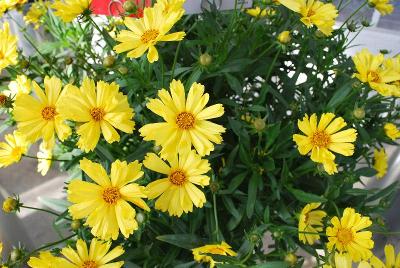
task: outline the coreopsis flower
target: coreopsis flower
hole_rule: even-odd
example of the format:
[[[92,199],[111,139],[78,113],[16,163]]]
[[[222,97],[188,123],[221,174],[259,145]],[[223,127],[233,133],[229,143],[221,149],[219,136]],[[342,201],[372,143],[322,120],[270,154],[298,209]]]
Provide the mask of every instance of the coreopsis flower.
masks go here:
[[[390,96],[394,94],[397,90],[397,86],[390,83],[400,80],[400,73],[395,70],[384,65],[385,59],[383,54],[373,55],[368,49],[364,49],[352,57],[357,73],[354,74],[354,77],[358,78],[362,83],[368,83],[371,88],[375,90],[379,93],[384,96]]]
[[[54,145],[56,135],[62,141],[66,139],[71,133],[71,129],[65,122],[65,118],[62,114],[61,108],[62,98],[60,97],[62,85],[61,80],[56,77],[45,77],[44,82],[44,92],[35,81],[32,81],[33,89],[36,97],[25,94],[21,95],[15,100],[13,114],[17,123],[18,129],[26,138],[30,142],[34,142],[41,138],[46,143],[46,147],[50,147]]]
[[[43,252],[39,252],[39,256],[37,257],[30,257],[29,261],[27,263],[29,267],[36,268],[71,268],[73,267],[66,259],[54,256],[48,251],[41,251]]]
[[[2,210],[6,213],[10,213],[18,210],[20,205],[19,200],[15,198],[11,197],[7,197],[3,202],[2,206]]]
[[[43,143],[40,144],[39,150],[37,154],[38,162],[37,171],[43,176],[45,176],[48,172],[50,168],[52,163],[52,159],[53,153],[52,154],[53,148],[46,148],[45,144]]]
[[[200,208],[205,204],[206,198],[204,194],[196,185],[203,187],[209,185],[210,178],[206,174],[210,169],[210,163],[205,159],[203,159],[193,151],[188,151],[167,159],[168,164],[161,159],[154,153],[148,153],[143,162],[146,168],[165,175],[165,178],[160,179],[150,183],[146,187],[148,199],[153,199],[158,198],[155,204],[155,208],[164,212],[168,211],[171,216],[180,216],[184,213],[193,212],[193,205]]]
[[[25,22],[28,24],[32,24],[34,25],[34,29],[38,29],[40,27],[41,23],[41,19],[47,12],[47,5],[42,1],[38,1],[33,3],[28,11],[24,17]]]
[[[220,144],[222,140],[221,134],[225,132],[225,128],[217,124],[207,121],[209,119],[216,118],[222,116],[224,112],[223,104],[216,104],[205,108],[210,96],[206,92],[204,95],[204,86],[193,82],[186,99],[184,86],[180,81],[173,80],[170,85],[170,92],[164,89],[158,90],[158,95],[159,99],[154,99],[150,100],[147,106],[152,112],[162,117],[167,122],[148,124],[142,127],[139,131],[144,140],[149,141],[154,140],[157,146],[162,146],[160,153],[163,158],[172,157],[177,153],[190,151],[192,144],[200,156],[209,155],[214,148],[213,143]]]
[[[136,161],[128,164],[127,162],[118,160],[112,163],[110,176],[108,176],[106,171],[100,164],[92,162],[87,159],[80,160],[80,167],[94,182],[83,181],[78,179],[72,180],[68,187],[68,199],[72,204],[69,208],[70,213],[74,219],[82,219],[88,217],[85,224],[91,228],[91,233],[95,236],[105,240],[111,239],[116,240],[120,231],[126,238],[139,228],[135,219],[136,211],[128,202],[130,202],[143,209],[149,212],[149,208],[142,198],[146,198],[145,188],[134,182],[144,175],[141,169],[141,165]]]
[[[302,120],[298,120],[298,127],[305,135],[294,134],[293,139],[297,144],[300,154],[305,155],[311,151],[311,160],[315,162],[323,164],[325,170],[329,175],[337,172],[335,161],[335,156],[332,152],[338,153],[348,157],[354,154],[354,147],[353,143],[356,139],[357,133],[355,129],[351,128],[341,131],[347,124],[342,117],[335,118],[335,114],[331,113],[325,113],[321,115],[319,123],[317,125],[317,114],[312,114],[310,118],[307,114]]]
[[[372,222],[369,217],[362,216],[352,208],[346,208],[341,219],[335,216],[330,221],[333,226],[327,227],[326,232],[328,239],[327,247],[330,252],[335,248],[340,253],[348,253],[354,262],[358,262],[362,260],[368,260],[372,255],[371,249],[373,248],[374,244],[372,238],[372,232],[368,231],[360,231],[372,225]]]
[[[339,254],[341,253],[336,252],[334,258],[334,266],[332,266],[328,264],[324,264],[323,267],[324,268],[334,268],[332,267],[341,268],[352,268],[353,266],[351,256],[347,253]],[[361,261],[357,267],[360,268],[371,268],[371,266],[368,262],[364,261]]]
[[[64,268],[103,268],[118,268],[123,267],[124,261],[110,262],[122,255],[125,251],[121,246],[117,246],[111,250],[111,241],[105,242],[95,238],[91,240],[89,250],[86,243],[83,239],[78,239],[76,245],[76,250],[72,249],[70,246],[66,247],[61,250],[61,254],[65,256],[68,259],[70,266]]]
[[[400,254],[399,252],[396,256],[394,246],[390,244],[386,244],[384,249],[386,261],[385,263],[378,258],[374,255],[371,259],[370,261],[373,267],[376,268],[400,268]]]
[[[299,235],[299,240],[305,244],[313,245],[316,241],[320,239],[320,235],[317,233],[322,232],[323,228],[323,224],[322,220],[328,214],[322,210],[316,210],[322,203],[310,203],[305,206],[302,210],[299,219],[298,227]]]
[[[184,12],[183,8],[183,4],[187,1],[185,0],[157,0],[157,3],[156,1],[155,6],[159,6],[162,10],[164,15],[166,15],[172,12]]]
[[[282,32],[278,35],[277,40],[282,44],[286,44],[291,41],[290,31],[284,31]]]
[[[0,168],[5,167],[6,167],[12,164],[20,161],[23,154],[24,154],[28,151],[29,145],[24,136],[20,133],[14,130],[13,134],[9,134],[5,135],[5,141],[7,142],[0,142]]]
[[[394,9],[394,7],[390,2],[390,0],[368,0],[368,4],[372,7],[374,7],[382,16],[387,15],[392,13]]]
[[[70,22],[89,9],[92,0],[56,0],[51,6],[51,8],[55,10],[54,14],[59,17],[65,22]]]
[[[387,137],[388,137],[394,141],[399,138],[400,138],[400,130],[392,123],[386,123],[384,126],[384,130]]]
[[[11,98],[14,98],[19,96],[23,94],[30,94],[30,93],[32,89],[32,82],[29,78],[24,75],[18,75],[15,80],[10,82],[8,86],[8,90],[3,91],[2,93]]]
[[[316,0],[279,0],[280,3],[295,12],[300,14],[302,17],[300,21],[308,27],[316,26],[324,35],[329,36],[332,34],[334,23],[335,25],[335,20],[338,15],[338,11],[334,5],[330,3],[324,3],[320,1]]]
[[[81,124],[77,129],[77,134],[80,136],[77,144],[79,148],[86,152],[94,150],[102,134],[106,141],[110,143],[120,140],[120,136],[116,130],[116,128],[126,133],[132,133],[134,128],[134,123],[133,119],[134,113],[133,109],[129,105],[128,100],[126,95],[119,91],[119,85],[114,82],[110,84],[103,81],[99,81],[96,86],[94,81],[88,78],[85,78],[80,89],[71,85],[66,85],[63,101],[63,108],[66,118]]]
[[[3,0],[4,2],[5,7],[9,10],[21,7],[23,5],[29,1],[27,0]]]
[[[157,5],[151,8],[145,8],[144,11],[143,18],[138,19],[132,18],[125,18],[124,23],[129,30],[122,30],[116,38],[117,42],[122,42],[114,47],[114,49],[117,53],[122,53],[128,51],[127,56],[131,58],[137,58],[143,55],[148,49],[147,58],[150,63],[157,61],[159,57],[158,52],[155,46],[158,42],[165,41],[179,41],[183,39],[186,33],[182,32],[178,32],[167,34],[178,20],[181,18],[184,12],[183,9],[178,11],[173,11],[166,13],[165,15],[161,5]]]
[[[257,6],[258,7],[247,9],[246,8],[246,13],[251,16],[254,17],[262,18],[267,16],[271,16],[275,14],[275,10],[266,8],[261,10],[261,8]]]
[[[17,56],[18,58],[17,49],[17,40],[16,36],[11,34],[8,22],[4,22],[3,25],[3,29],[0,29],[0,73],[5,68],[10,65],[14,65],[17,64]]]
[[[207,254],[211,254],[229,256],[235,256],[238,254],[232,250],[230,245],[229,245],[225,242],[221,242],[221,244],[217,244],[207,245],[200,247],[199,247],[192,249],[193,256],[195,261],[205,263],[209,263],[210,267],[211,268],[215,267],[215,264],[219,262],[214,261],[211,256],[205,255]]]
[[[377,172],[377,178],[379,179],[383,178],[387,171],[388,165],[388,160],[387,155],[384,148],[382,148],[379,150],[375,149],[374,152],[374,168]]]

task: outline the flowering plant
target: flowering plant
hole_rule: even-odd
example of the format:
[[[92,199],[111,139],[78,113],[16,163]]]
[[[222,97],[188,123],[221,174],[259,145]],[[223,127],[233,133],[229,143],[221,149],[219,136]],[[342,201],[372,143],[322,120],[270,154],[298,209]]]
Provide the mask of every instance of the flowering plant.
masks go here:
[[[224,267],[301,267],[306,259],[299,253],[301,248],[316,261],[318,267],[351,267],[353,261],[363,267],[384,267],[383,262],[373,255],[372,232],[383,233],[388,232],[380,216],[389,205],[397,187],[395,183],[383,189],[354,189],[354,183],[384,177],[388,167],[384,144],[397,145],[400,131],[397,127],[400,111],[395,98],[400,96],[400,57],[389,58],[381,53],[375,55],[364,48],[351,59],[344,52],[352,43],[347,34],[369,26],[367,22],[358,23],[357,11],[335,29],[336,19],[343,5],[310,0],[255,1],[255,9],[243,10],[237,0],[233,11],[219,12],[214,5],[199,15],[184,15],[183,0],[159,0],[151,7],[144,8],[142,18],[129,17],[137,11],[128,0],[121,18],[96,17],[91,13],[89,0],[57,0],[53,3],[37,0],[24,15],[27,23],[44,29],[49,37],[45,43],[38,44],[22,29],[23,36],[37,52],[29,58],[17,49],[17,39],[5,22],[0,33],[0,68],[3,72],[0,103],[6,118],[2,124],[16,128],[0,145],[0,167],[4,168],[19,161],[23,157],[38,158],[38,171],[45,174],[54,162],[72,175],[66,186],[68,205],[61,212],[47,211],[55,215],[56,228],[66,228],[71,235],[32,251],[17,247],[18,256],[3,259],[3,267],[19,267],[26,263],[31,267],[195,267],[201,265]],[[23,9],[26,1],[6,1],[0,3],[4,18],[13,20],[10,9]],[[5,213],[28,209],[18,197],[7,198],[3,205]],[[390,13],[394,7],[387,1],[368,0],[360,8],[368,4],[384,14]],[[41,142],[37,157],[29,155],[29,145]],[[388,244],[388,260],[394,262],[394,248]]]

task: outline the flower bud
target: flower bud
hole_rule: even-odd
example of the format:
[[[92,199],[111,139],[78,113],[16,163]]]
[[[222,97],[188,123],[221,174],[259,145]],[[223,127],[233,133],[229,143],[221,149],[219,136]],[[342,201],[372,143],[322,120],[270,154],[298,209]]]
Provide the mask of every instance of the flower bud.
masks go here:
[[[136,217],[136,221],[140,224],[141,224],[145,221],[146,217],[145,214],[144,214],[141,212],[137,212]]]
[[[3,204],[2,208],[4,212],[9,213],[17,211],[19,208],[19,201],[14,198],[10,197],[8,197],[3,203]]]
[[[105,59],[104,57],[103,64],[103,66],[107,68],[109,68],[113,66],[115,62],[115,57],[111,55],[109,57],[108,55]]]
[[[160,147],[162,146],[156,145],[153,147],[153,152],[157,154],[161,151],[162,148]]]
[[[219,183],[217,182],[211,182],[209,186],[212,193],[217,193],[220,187]]]
[[[253,122],[253,126],[256,130],[256,131],[260,132],[264,130],[266,125],[265,120],[261,118],[256,118]]]
[[[213,59],[212,56],[207,53],[203,53],[205,54],[201,54],[199,58],[199,61],[202,66],[209,66],[212,62]]]
[[[29,66],[29,62],[25,59],[21,59],[19,62],[19,66],[23,69],[27,68]]]
[[[356,23],[352,21],[353,22],[349,22],[347,25],[347,29],[351,32],[356,32],[357,28],[357,27]]]
[[[289,266],[290,267],[295,266],[297,263],[297,259],[298,259],[296,255],[292,253],[287,253],[284,259],[284,260]]]
[[[385,55],[389,53],[390,52],[386,49],[382,49],[381,48],[380,53]]]
[[[81,223],[80,220],[73,220],[71,223],[70,228],[71,226],[71,230],[76,231],[81,227]]]
[[[22,254],[21,250],[19,248],[15,248],[11,251],[10,255],[10,259],[12,262],[16,262],[17,261],[21,258]]]
[[[291,40],[290,31],[284,31],[280,33],[277,38],[280,43],[282,44],[286,44],[290,42]]]
[[[370,27],[371,26],[370,22],[366,20],[362,20],[361,22],[362,26],[366,27]]]
[[[129,0],[123,3],[123,9],[127,12],[131,13],[135,13],[137,11],[137,7],[135,3],[132,1]]]
[[[5,107],[7,102],[7,98],[8,99],[6,95],[0,93],[0,108],[3,107]]]
[[[364,109],[361,107],[354,109],[353,114],[353,115],[355,118],[360,120],[365,118],[365,114],[366,114]]]
[[[68,56],[65,58],[65,64],[68,65],[72,64],[73,62],[73,61],[72,57]]]
[[[124,75],[128,73],[129,70],[128,69],[126,66],[122,66],[120,67],[119,67],[118,71],[122,74]]]

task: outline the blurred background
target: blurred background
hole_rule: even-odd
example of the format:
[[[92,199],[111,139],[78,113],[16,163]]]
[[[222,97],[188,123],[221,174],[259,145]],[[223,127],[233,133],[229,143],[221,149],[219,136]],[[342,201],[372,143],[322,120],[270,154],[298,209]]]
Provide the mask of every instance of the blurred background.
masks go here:
[[[69,176],[58,171],[58,164],[54,162],[52,168],[46,176],[41,176],[37,171],[37,160],[25,158],[19,163],[0,170],[0,191],[4,197],[13,194],[18,194],[25,205],[37,207],[46,207],[46,199],[62,199],[66,196],[61,190],[64,186],[64,182]],[[53,228],[55,218],[45,213],[23,209],[18,215],[6,215],[0,212],[0,240],[5,242],[5,250],[9,250],[12,243],[16,244],[16,241],[23,241],[28,248],[34,248],[59,239],[63,236]],[[377,53],[382,49],[387,49],[390,55],[397,55],[400,51],[400,1],[394,1],[395,9],[393,14],[382,17],[378,12],[371,8],[366,8],[361,12],[363,20],[370,22],[372,26],[358,34],[351,34],[349,39],[354,38],[353,46],[348,50],[348,54],[352,55],[363,47],[369,48],[372,53]],[[365,187],[370,188],[387,186],[400,178],[400,150],[392,147],[386,150],[389,156],[389,169],[386,177],[379,181],[374,178],[366,178],[358,187]],[[392,231],[400,231],[400,217],[397,212],[400,205],[400,195],[399,193],[385,216],[385,220]],[[383,255],[383,246],[387,241],[399,246],[400,236],[378,236],[375,238],[377,255]],[[338,26],[362,4],[362,0],[349,0],[339,17]],[[26,55],[34,53],[27,43],[21,41],[20,46]],[[19,13],[12,11],[11,16],[22,24],[24,23]],[[10,130],[5,131],[0,125],[0,140],[4,140],[4,135],[11,132]],[[21,36],[16,24],[10,21],[13,32]],[[36,155],[38,148],[34,146],[30,149],[29,155]],[[32,34],[36,34],[36,38],[40,40],[45,35],[32,31]],[[22,35],[18,40],[23,40]]]

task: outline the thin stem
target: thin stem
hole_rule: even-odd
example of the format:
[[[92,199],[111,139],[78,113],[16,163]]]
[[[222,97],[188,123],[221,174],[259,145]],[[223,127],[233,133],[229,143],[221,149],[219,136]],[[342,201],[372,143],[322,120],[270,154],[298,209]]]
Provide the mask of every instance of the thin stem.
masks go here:
[[[33,156],[27,155],[24,154],[23,157],[32,158],[30,159],[45,160],[53,161],[62,162],[67,162],[71,160],[68,160],[57,159],[49,158],[41,158]]]
[[[87,16],[92,25],[93,25],[96,29],[103,37],[105,41],[112,51],[113,47],[113,46],[105,35],[104,33],[96,23],[90,15]]]
[[[374,231],[373,230],[371,231],[375,234],[390,235],[400,235],[400,231],[392,232],[388,232]]]
[[[32,207],[23,205],[20,206],[20,207],[28,209],[30,209],[44,212],[54,215],[58,217],[60,217],[60,214],[57,213],[46,209]]]
[[[170,80],[172,81],[174,77],[175,70],[177,61],[181,46],[182,42],[179,42],[176,50],[173,63],[172,67],[171,76]]]
[[[281,51],[281,49],[279,48],[274,57],[274,58],[267,71],[266,77],[265,78],[265,82],[268,83],[270,76],[274,66]]]
[[[214,192],[213,195],[213,207],[214,217],[216,229],[216,236],[217,242],[220,242],[219,235],[219,227],[217,211],[217,207],[216,196]]]
[[[41,247],[36,249],[29,254],[32,255],[37,252],[50,247],[60,244],[74,237],[75,236],[77,235],[75,234],[73,234],[67,237],[52,243],[47,244]]]
[[[347,22],[355,15],[369,2],[367,1],[366,0],[363,4],[350,15],[341,26],[339,29],[340,31],[344,26],[344,24],[345,26]]]

